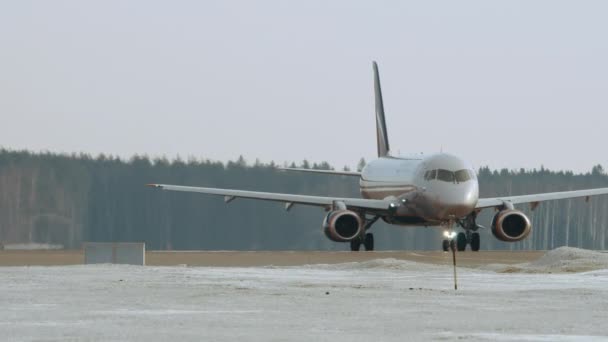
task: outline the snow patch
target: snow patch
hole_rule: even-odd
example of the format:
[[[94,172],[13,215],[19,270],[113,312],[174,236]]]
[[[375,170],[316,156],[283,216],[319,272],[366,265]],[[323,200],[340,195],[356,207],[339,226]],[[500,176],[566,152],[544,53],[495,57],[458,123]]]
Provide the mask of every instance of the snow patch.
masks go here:
[[[3,246],[4,250],[60,250],[65,247],[62,245],[56,244],[34,243],[18,243],[16,244],[4,244]]]
[[[447,266],[443,265],[439,265],[409,261],[392,258],[386,258],[382,259],[376,259],[359,262],[352,262],[336,264],[318,264],[301,266],[297,266],[293,268],[300,268],[328,270],[342,270],[346,271],[353,270],[378,270],[413,271],[436,270],[441,270],[446,268]]]
[[[606,269],[608,269],[608,253],[604,253],[600,252],[564,246],[547,252],[538,260],[526,263],[512,265],[496,264],[484,265],[481,269],[494,271],[500,273],[558,273],[585,272]]]
[[[263,313],[263,310],[187,310],[165,309],[142,309],[138,310],[134,309],[118,309],[116,310],[104,310],[96,311],[95,314],[108,315],[125,315],[130,316],[153,315],[182,315],[205,314],[210,314],[214,315],[221,314],[256,314]]]
[[[606,341],[606,336],[590,335],[570,335],[548,334],[521,334],[499,333],[478,333],[466,334],[445,333],[441,334],[437,334],[442,338],[449,339],[460,339],[464,340],[471,339],[481,339],[485,341],[524,341],[547,342],[555,342],[562,341],[566,342],[573,341]]]
[[[294,267],[148,267],[124,265],[85,265],[42,267],[0,267],[0,330],[4,341],[54,341],[75,340],[98,341],[190,341],[281,340],[302,342],[319,341],[384,341],[388,342],[441,340],[488,341],[545,341],[606,340],[605,318],[608,314],[608,269],[585,273],[547,274],[498,273],[468,269],[459,270],[459,291],[453,291],[451,265],[439,266],[392,259],[380,259],[356,263]],[[556,253],[536,263],[549,262]]]

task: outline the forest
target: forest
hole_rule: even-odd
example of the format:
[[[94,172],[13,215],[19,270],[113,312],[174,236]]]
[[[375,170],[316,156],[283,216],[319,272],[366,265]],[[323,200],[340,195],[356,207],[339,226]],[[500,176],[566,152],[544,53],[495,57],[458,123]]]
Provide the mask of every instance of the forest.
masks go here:
[[[320,226],[325,212],[320,208],[295,205],[289,212],[279,203],[241,199],[225,204],[222,197],[190,193],[165,192],[146,187],[146,183],[158,183],[215,187],[315,195],[359,197],[358,180],[353,177],[285,172],[278,171],[274,163],[247,162],[243,157],[227,163],[194,158],[169,160],[163,157],[134,156],[128,160],[106,155],[38,153],[0,149],[0,243],[39,243],[60,245],[67,249],[79,248],[84,241],[142,241],[150,250],[348,250],[348,245],[329,241],[323,234]],[[608,196],[597,196],[587,201],[580,199],[543,202],[533,211],[526,205],[518,207],[530,216],[533,226],[532,233],[526,240],[515,243],[500,242],[492,236],[489,227],[494,211],[483,210],[477,222],[488,228],[481,231],[483,249],[550,249],[565,245],[593,249],[605,249],[607,241],[606,230],[608,223]],[[528,170],[492,170],[484,166],[478,170],[481,197],[571,190],[608,186],[608,177],[601,165],[596,165],[589,172],[577,174],[567,171],[551,171],[544,168]],[[379,221],[373,227],[377,250],[439,250],[442,230],[437,228],[391,226]],[[331,169],[330,164],[304,161],[290,165],[308,168]]]

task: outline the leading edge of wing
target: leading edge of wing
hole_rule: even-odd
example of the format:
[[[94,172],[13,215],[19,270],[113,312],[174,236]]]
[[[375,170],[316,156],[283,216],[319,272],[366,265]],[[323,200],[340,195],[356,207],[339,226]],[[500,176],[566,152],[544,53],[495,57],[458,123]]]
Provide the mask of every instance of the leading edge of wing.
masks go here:
[[[276,168],[280,171],[287,171],[304,172],[313,173],[324,174],[333,175],[352,176],[359,177],[361,176],[361,172],[349,171],[345,171],[325,170],[315,169],[293,168]]]
[[[512,196],[489,198],[480,198],[476,206],[477,209],[500,206],[507,202],[514,204],[530,203],[546,201],[594,196],[601,195],[608,195],[608,188],[596,188],[594,189],[580,190],[557,192],[533,194],[528,195]]]
[[[147,186],[153,187],[159,189],[173,191],[192,192],[215,195],[226,196],[230,199],[233,198],[246,198],[290,203],[295,204],[300,204],[326,207],[331,205],[335,202],[342,202],[348,207],[354,207],[363,209],[380,210],[389,210],[390,201],[382,200],[351,198],[326,197],[320,196],[301,195],[240,190],[215,188],[185,186],[161,184],[148,184]]]

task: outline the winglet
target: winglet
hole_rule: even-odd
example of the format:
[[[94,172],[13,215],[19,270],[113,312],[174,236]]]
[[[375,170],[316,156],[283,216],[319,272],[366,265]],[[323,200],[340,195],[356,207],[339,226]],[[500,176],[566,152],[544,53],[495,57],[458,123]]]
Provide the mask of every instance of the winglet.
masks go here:
[[[375,106],[376,117],[377,139],[377,143],[378,157],[388,156],[389,152],[389,146],[388,135],[386,126],[384,110],[383,101],[380,83],[378,67],[377,63],[374,60],[373,64],[374,78]]]

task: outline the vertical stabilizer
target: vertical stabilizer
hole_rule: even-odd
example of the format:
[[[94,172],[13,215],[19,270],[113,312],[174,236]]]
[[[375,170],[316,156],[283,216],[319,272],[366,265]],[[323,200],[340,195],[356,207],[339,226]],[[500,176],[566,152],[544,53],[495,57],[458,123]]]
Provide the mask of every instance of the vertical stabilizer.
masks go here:
[[[387,131],[385,119],[383,102],[378,69],[377,63],[374,60],[373,64],[374,76],[375,107],[376,117],[377,139],[377,143],[378,157],[388,156],[389,152],[389,144]]]

